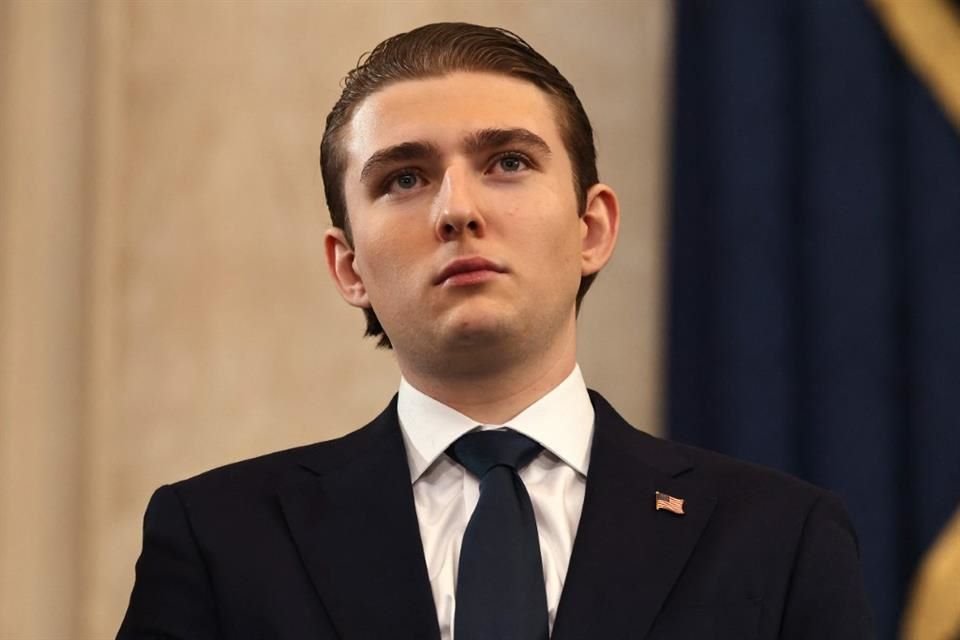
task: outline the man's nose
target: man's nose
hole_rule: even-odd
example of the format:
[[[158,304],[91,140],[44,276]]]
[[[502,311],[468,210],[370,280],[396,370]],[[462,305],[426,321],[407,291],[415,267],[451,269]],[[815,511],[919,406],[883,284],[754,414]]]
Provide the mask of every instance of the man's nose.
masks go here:
[[[482,237],[485,231],[485,221],[478,206],[474,185],[469,172],[452,166],[445,172],[442,184],[435,201],[435,232],[440,241],[451,241],[469,233],[476,237]]]

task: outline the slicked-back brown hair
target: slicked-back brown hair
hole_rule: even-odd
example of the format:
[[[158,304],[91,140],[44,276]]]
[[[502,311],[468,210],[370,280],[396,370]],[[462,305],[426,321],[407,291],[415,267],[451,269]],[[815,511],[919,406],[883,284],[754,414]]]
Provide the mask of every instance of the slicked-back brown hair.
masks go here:
[[[320,161],[327,205],[333,226],[343,229],[348,241],[353,243],[344,191],[344,177],[347,161],[343,143],[343,131],[358,107],[366,98],[391,84],[403,81],[437,77],[456,72],[487,72],[518,78],[534,84],[549,96],[556,111],[557,123],[573,169],[573,186],[581,215],[585,208],[587,190],[599,181],[592,127],[574,88],[554,66],[520,37],[505,29],[461,23],[434,23],[386,39],[375,47],[344,79],[342,94],[328,116],[321,146]],[[390,340],[372,309],[364,309],[367,321],[366,336],[379,337],[378,346],[391,348]],[[582,277],[576,300],[577,310],[596,274]]]

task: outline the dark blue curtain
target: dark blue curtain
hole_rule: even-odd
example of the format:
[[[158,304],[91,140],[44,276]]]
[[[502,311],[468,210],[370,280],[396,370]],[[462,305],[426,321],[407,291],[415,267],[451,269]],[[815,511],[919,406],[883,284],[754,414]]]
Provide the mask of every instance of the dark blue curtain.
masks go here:
[[[668,424],[672,437],[785,470],[843,495],[858,529],[865,573],[880,638],[894,638],[906,590],[919,558],[960,503],[960,139],[923,83],[911,72],[868,6],[855,0],[681,0],[677,2],[669,295]]]

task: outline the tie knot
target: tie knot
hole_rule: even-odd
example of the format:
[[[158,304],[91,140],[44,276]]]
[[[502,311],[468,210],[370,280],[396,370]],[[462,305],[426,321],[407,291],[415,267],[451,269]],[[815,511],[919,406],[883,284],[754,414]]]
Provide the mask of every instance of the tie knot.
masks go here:
[[[511,430],[499,431],[475,431],[463,435],[447,449],[447,454],[481,480],[489,470],[497,466],[507,466],[517,472],[531,462],[543,448],[540,444],[517,432]]]

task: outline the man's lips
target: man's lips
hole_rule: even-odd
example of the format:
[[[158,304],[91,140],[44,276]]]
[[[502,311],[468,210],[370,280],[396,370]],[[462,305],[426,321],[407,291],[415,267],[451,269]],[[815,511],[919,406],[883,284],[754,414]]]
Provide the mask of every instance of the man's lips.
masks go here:
[[[452,284],[474,284],[486,281],[497,274],[506,272],[505,268],[489,260],[478,257],[456,259],[447,264],[436,278],[433,284],[438,285],[447,283]]]

